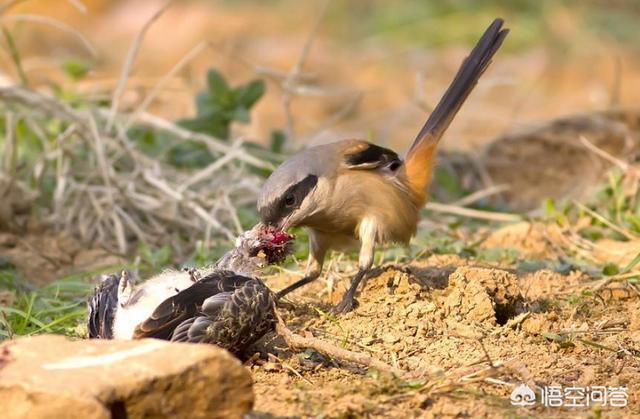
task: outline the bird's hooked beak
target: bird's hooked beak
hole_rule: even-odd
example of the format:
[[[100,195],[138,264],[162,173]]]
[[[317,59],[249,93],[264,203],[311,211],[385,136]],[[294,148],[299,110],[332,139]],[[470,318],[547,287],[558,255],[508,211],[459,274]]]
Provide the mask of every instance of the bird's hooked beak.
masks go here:
[[[287,215],[289,216],[284,217],[281,221],[274,226],[280,231],[287,231],[290,227],[291,215]]]

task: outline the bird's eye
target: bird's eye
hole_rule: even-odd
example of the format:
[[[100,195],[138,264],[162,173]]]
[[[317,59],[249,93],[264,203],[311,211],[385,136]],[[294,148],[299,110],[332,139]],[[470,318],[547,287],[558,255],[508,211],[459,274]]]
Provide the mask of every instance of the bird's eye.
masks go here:
[[[290,207],[294,206],[296,202],[296,199],[294,195],[292,194],[288,194],[285,198],[285,202],[284,200],[285,206]]]

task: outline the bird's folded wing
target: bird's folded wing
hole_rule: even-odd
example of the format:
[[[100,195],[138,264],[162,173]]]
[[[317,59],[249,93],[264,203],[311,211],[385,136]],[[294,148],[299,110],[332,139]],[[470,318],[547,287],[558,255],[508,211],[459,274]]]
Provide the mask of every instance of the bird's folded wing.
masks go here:
[[[344,152],[345,159],[344,163],[348,169],[369,170],[373,170],[394,164],[399,166],[402,162],[397,153],[389,149],[382,147],[363,141],[354,142]]]
[[[185,320],[177,326],[172,335],[171,340],[182,342],[201,342],[207,337],[207,328],[217,319],[225,304],[232,298],[233,292],[223,292],[205,299],[200,310],[200,314]]]
[[[199,314],[182,322],[176,329],[171,339],[173,341],[216,344],[236,354],[240,354],[247,347],[273,328],[275,324],[274,303],[273,294],[260,280],[253,280],[247,282],[233,292],[225,292],[205,300]]]
[[[221,294],[229,293],[240,287],[252,278],[242,276],[226,271],[218,271],[210,274],[186,289],[162,302],[154,311],[151,316],[136,327],[134,334],[135,339],[150,337],[162,339],[170,339],[177,327],[183,322],[196,316],[204,302],[211,297]]]

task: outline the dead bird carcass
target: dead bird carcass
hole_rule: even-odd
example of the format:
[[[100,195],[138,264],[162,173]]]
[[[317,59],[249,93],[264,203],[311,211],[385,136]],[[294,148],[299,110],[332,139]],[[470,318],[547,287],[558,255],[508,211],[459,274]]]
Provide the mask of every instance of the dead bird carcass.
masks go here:
[[[106,275],[89,300],[88,330],[90,338],[113,339],[136,339],[149,337],[182,342],[212,343],[222,347],[240,357],[248,347],[274,328],[275,322],[274,303],[275,297],[271,290],[254,274],[262,265],[282,262],[289,251],[292,236],[259,225],[246,232],[237,239],[235,248],[225,254],[214,267],[202,270],[168,271],[152,278],[135,287],[128,273]]]

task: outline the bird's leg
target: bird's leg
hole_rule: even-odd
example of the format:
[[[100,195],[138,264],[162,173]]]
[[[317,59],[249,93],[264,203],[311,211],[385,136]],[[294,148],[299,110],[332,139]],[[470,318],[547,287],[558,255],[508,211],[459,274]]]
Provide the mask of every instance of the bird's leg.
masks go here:
[[[277,300],[283,297],[293,291],[311,282],[312,282],[320,276],[322,269],[322,262],[324,254],[320,262],[313,253],[310,253],[306,270],[305,275],[303,278],[290,285],[276,293],[276,298]]]
[[[350,286],[348,290],[344,295],[340,303],[332,309],[332,313],[336,314],[349,312],[355,309],[358,303],[355,297],[358,287],[370,269],[373,264],[376,238],[377,233],[375,221],[369,218],[365,218],[361,223],[359,228],[359,232],[361,243],[359,258],[359,270],[353,278]]]
[[[344,295],[340,303],[334,307],[331,311],[334,314],[339,314],[346,313],[353,310],[357,307],[358,303],[355,297],[356,292],[359,285],[362,280],[365,276],[368,270],[360,268],[356,274],[353,278],[350,286],[348,290]]]
[[[316,271],[307,272],[303,278],[297,281],[276,293],[276,299],[279,299],[283,297],[301,287],[317,279],[320,275],[321,271],[318,270]]]
[[[283,289],[276,293],[276,299],[278,300],[293,291],[317,279],[320,275],[322,271],[325,255],[327,250],[326,246],[326,242],[320,235],[310,231],[309,237],[310,239],[310,248],[308,261],[305,276],[301,279]]]

